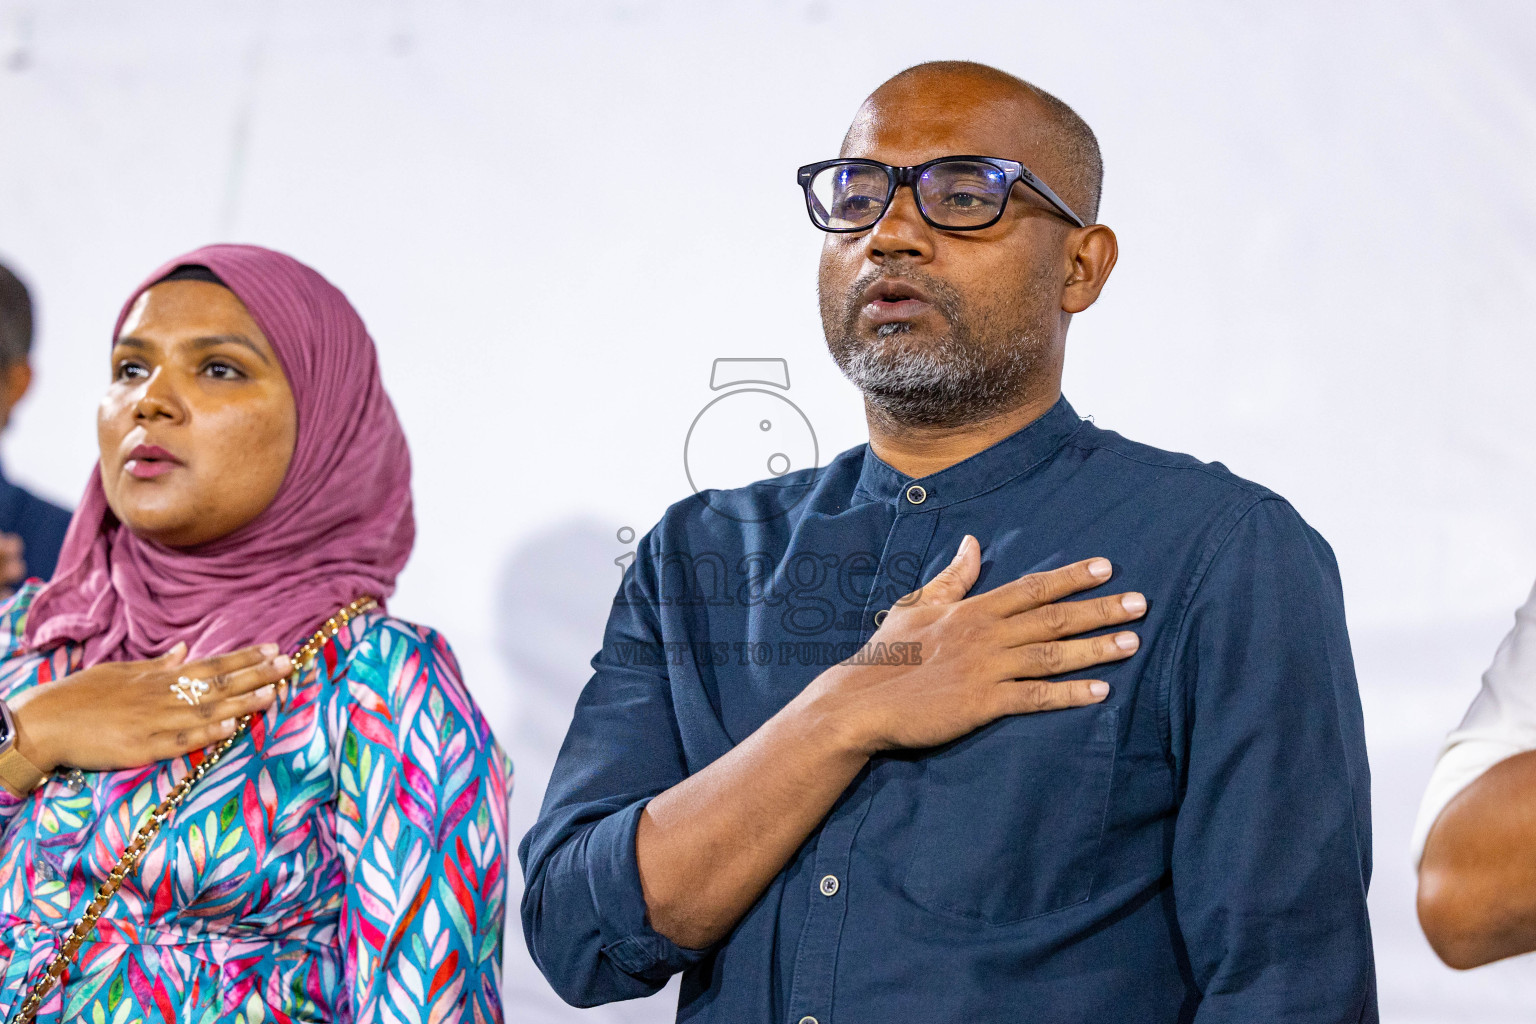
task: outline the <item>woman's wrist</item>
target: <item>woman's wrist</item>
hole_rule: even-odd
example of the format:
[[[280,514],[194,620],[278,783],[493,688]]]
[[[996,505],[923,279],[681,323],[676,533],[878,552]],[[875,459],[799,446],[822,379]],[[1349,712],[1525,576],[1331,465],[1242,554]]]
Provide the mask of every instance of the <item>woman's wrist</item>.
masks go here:
[[[34,688],[8,701],[16,731],[15,749],[38,769],[45,777],[53,773],[60,763],[50,741],[52,731],[48,726],[52,720],[51,705],[42,689]]]

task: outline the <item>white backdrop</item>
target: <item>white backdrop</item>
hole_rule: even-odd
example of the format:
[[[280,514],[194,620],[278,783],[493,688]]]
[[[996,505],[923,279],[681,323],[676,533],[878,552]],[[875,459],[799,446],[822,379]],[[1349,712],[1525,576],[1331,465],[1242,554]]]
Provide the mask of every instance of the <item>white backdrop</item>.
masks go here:
[[[618,576],[619,528],[645,529],[687,489],[681,446],[717,356],[781,356],[826,454],[864,440],[860,403],[823,351],[812,284],[818,244],[792,180],[796,165],[833,154],[855,106],[883,77],[922,59],[961,57],[991,62],[1059,93],[1097,129],[1107,158],[1103,219],[1120,233],[1122,260],[1102,300],[1072,327],[1066,391],[1080,411],[1137,439],[1221,462],[1284,493],[1334,545],[1344,572],[1374,768],[1377,865],[1372,898],[1385,1021],[1528,1021],[1536,1004],[1536,967],[1526,958],[1460,976],[1438,965],[1417,930],[1405,847],[1415,806],[1442,735],[1458,718],[1536,571],[1536,345],[1536,7],[1526,2],[1037,3],[837,0],[367,3],[0,0],[0,253],[29,275],[41,306],[37,388],[3,442],[7,471],[61,501],[77,495],[94,455],[93,417],[113,315],[128,289],[165,257],[212,240],[261,242],[309,260],[347,291],[369,322],[414,449],[420,539],[394,607],[447,631],[518,770],[513,839],[530,823]],[[511,1021],[668,1021],[672,996],[585,1012],[562,1007],[532,968],[514,918],[506,950]]]

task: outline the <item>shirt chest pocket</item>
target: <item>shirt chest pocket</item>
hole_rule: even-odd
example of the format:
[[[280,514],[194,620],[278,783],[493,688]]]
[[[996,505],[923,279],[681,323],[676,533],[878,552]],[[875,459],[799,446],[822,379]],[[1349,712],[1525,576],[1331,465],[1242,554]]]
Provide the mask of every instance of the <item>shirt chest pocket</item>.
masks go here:
[[[1009,924],[1085,902],[1092,895],[1096,865],[1108,807],[1115,759],[1118,709],[1102,705],[1012,718],[1001,721],[926,758],[915,810],[913,856],[902,886],[910,899],[930,911],[996,925]]]

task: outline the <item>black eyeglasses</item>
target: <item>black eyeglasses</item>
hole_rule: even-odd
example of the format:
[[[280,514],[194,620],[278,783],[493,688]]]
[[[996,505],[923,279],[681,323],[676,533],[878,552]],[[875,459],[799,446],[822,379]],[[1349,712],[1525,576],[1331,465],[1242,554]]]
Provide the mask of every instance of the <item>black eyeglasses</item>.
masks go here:
[[[999,222],[1014,184],[1020,181],[1050,203],[1058,213],[1077,227],[1085,226],[1083,220],[1029,170],[1017,161],[983,156],[947,156],[913,166],[897,167],[865,159],[835,159],[799,167],[797,177],[805,193],[808,212],[815,226],[827,232],[842,233],[867,230],[881,219],[900,186],[912,188],[921,217],[933,227],[949,231],[980,230]]]

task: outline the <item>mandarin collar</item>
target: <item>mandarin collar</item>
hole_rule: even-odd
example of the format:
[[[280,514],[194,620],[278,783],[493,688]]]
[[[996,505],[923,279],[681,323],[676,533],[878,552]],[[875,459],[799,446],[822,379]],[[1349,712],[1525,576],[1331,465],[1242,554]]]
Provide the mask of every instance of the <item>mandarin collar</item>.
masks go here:
[[[873,500],[899,505],[902,512],[917,513],[931,511],[968,500],[1002,485],[1023,474],[1053,454],[1082,427],[1083,421],[1063,395],[1047,412],[1021,429],[980,452],[948,468],[921,478],[913,478],[899,472],[881,460],[867,443],[856,493]]]

